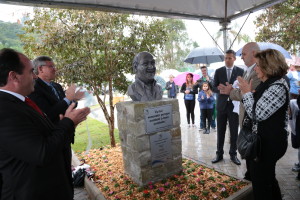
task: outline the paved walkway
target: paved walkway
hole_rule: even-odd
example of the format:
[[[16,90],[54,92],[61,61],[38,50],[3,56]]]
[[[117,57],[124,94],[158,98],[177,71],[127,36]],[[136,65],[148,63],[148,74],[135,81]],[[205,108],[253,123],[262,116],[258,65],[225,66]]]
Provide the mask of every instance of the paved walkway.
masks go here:
[[[181,116],[182,151],[184,157],[190,158],[200,163],[203,163],[211,167],[224,172],[230,175],[238,177],[243,178],[246,170],[245,160],[241,160],[242,163],[239,167],[230,161],[229,150],[230,145],[229,142],[229,134],[226,134],[224,149],[224,160],[219,162],[215,164],[212,164],[211,161],[215,156],[216,148],[216,132],[213,131],[208,135],[198,131],[200,115],[199,105],[197,101],[195,109],[196,128],[187,128],[186,115],[185,108],[182,95],[178,97]],[[292,167],[297,160],[297,150],[292,148],[290,144],[284,157],[277,162],[276,175],[278,180],[285,200],[300,200],[300,190],[299,186],[300,182],[295,179],[297,174],[291,170]],[[102,111],[97,109],[91,116],[101,121],[107,123],[101,114]],[[84,199],[76,198],[76,195],[74,200],[86,200]],[[290,143],[290,137],[289,140]]]

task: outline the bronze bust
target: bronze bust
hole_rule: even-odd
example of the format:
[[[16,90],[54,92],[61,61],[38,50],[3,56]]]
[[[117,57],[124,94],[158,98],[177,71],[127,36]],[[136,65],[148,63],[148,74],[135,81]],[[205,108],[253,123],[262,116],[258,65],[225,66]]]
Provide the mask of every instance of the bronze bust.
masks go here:
[[[134,57],[133,64],[133,73],[135,73],[135,82],[128,87],[128,95],[130,96],[133,101],[144,101],[161,100],[163,94],[161,86],[157,84],[154,78],[156,72],[155,61],[153,57],[153,55],[148,52],[140,52]]]

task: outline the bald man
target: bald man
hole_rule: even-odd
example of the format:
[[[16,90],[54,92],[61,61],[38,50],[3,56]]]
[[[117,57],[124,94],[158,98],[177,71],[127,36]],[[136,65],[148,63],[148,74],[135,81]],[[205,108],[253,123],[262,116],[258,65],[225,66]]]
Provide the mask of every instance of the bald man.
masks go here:
[[[243,78],[249,82],[252,80],[252,92],[261,82],[259,78],[258,78],[254,68],[256,64],[256,61],[254,56],[260,49],[257,43],[253,42],[250,42],[245,45],[242,50],[242,58],[244,62],[247,67],[247,69],[243,75]],[[233,86],[228,84],[227,86],[223,85],[220,90],[221,95],[222,94],[228,94],[230,95],[230,99],[238,101],[242,101],[242,95],[239,88],[233,88],[231,87]],[[240,128],[243,124],[243,121],[245,113],[245,109],[242,102],[241,104],[240,102],[239,113],[239,120]],[[249,165],[246,159],[247,170],[244,179],[251,180],[249,169]]]
[[[252,90],[256,90],[254,89],[259,85],[261,81],[258,78],[254,70],[255,65],[256,65],[254,56],[260,49],[257,43],[253,42],[250,42],[245,45],[242,50],[242,58],[247,68],[243,75],[243,78],[249,82],[252,80]],[[242,96],[240,91],[239,88],[233,88],[232,85],[222,85],[222,87],[220,91],[221,94],[225,94],[230,95],[230,100],[240,101],[242,100]],[[242,127],[245,111],[244,107],[242,103],[240,103],[239,114],[239,123]]]

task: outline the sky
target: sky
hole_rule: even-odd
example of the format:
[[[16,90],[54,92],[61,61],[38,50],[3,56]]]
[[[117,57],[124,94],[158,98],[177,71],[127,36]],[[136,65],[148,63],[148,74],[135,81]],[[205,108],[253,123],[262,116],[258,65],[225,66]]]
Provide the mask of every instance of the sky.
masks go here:
[[[184,20],[186,26],[187,32],[191,40],[195,41],[202,47],[210,47],[215,45],[213,41],[200,22],[196,20]],[[4,4],[0,4],[0,20],[8,22],[17,22],[17,20],[22,18],[23,15],[31,11],[32,13],[33,7],[27,6],[20,6]],[[253,22],[257,15],[261,13],[261,11],[257,11],[259,12],[252,13],[249,17],[245,24],[243,29],[242,29],[241,33],[247,33],[254,41],[255,35],[255,26]],[[206,21],[202,21],[204,25],[212,36],[217,33],[221,27],[218,22]],[[229,27],[234,25],[236,23],[241,27],[245,20],[247,16],[243,16],[235,20],[233,20]],[[236,41],[232,49],[236,51],[242,47],[244,43],[239,44],[238,45]],[[223,43],[221,38],[218,45],[223,49]],[[237,60],[242,64],[244,63]]]

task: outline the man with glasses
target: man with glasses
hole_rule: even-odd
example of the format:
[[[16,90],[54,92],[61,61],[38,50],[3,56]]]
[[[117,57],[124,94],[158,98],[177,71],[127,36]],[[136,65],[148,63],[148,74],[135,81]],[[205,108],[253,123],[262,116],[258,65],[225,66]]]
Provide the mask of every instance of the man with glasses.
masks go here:
[[[17,199],[36,200],[45,200],[49,199],[62,200],[73,200],[72,180],[70,170],[71,165],[67,165],[67,160],[65,147],[70,145],[74,138],[75,128],[78,124],[84,120],[90,112],[90,108],[74,109],[75,103],[71,104],[64,114],[64,116],[55,126],[43,113],[27,96],[34,90],[34,81],[38,78],[33,72],[33,67],[31,61],[24,55],[12,49],[2,49],[0,52],[0,199],[5,200]]]
[[[40,56],[33,60],[34,72],[38,77],[35,84],[35,89],[33,93],[31,93],[29,97],[47,114],[48,118],[50,118],[52,122],[57,123],[59,120],[59,116],[60,114],[64,115],[65,111],[72,102],[76,102],[84,97],[84,92],[80,91],[76,91],[76,85],[71,85],[64,93],[64,91],[61,85],[53,81],[56,77],[56,69],[55,65],[53,61],[50,57],[46,56]]]

